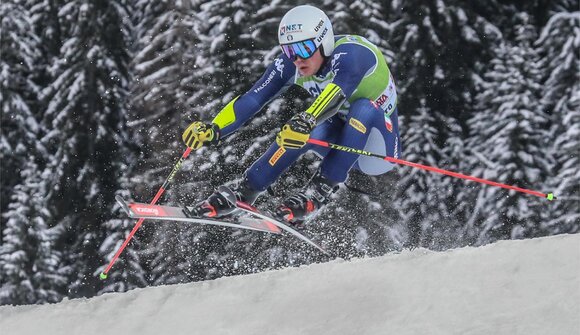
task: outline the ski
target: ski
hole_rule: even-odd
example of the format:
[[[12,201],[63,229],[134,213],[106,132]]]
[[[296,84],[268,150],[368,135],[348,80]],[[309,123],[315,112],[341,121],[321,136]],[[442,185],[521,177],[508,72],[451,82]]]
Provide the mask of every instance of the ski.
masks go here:
[[[264,232],[275,234],[281,234],[281,229],[274,223],[269,222],[268,218],[257,218],[242,216],[236,217],[235,221],[231,221],[208,218],[193,218],[186,215],[184,208],[180,207],[161,205],[153,205],[144,203],[132,202],[128,202],[120,196],[116,196],[117,201],[129,217],[169,221],[176,221],[190,223],[213,225]]]
[[[291,227],[279,220],[274,218],[249,204],[238,200],[235,195],[231,189],[225,186],[220,186],[217,191],[224,195],[229,202],[234,205],[240,210],[253,216],[267,221],[275,225],[281,229],[286,231],[293,235],[299,239],[309,244],[328,256],[331,256],[330,253],[317,243],[313,241],[308,237]]]

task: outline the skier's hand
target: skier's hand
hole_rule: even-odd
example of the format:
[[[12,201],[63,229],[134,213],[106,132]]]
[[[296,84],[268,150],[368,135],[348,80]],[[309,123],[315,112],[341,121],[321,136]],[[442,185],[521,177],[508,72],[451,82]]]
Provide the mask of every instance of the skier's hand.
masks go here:
[[[310,133],[316,125],[316,121],[315,117],[304,112],[301,112],[292,117],[282,128],[276,137],[276,141],[279,146],[288,149],[300,149],[306,144],[310,136]]]
[[[199,121],[195,121],[189,125],[182,135],[182,139],[187,146],[195,150],[199,149],[204,145],[217,142],[220,136],[219,128],[214,124],[207,124]]]

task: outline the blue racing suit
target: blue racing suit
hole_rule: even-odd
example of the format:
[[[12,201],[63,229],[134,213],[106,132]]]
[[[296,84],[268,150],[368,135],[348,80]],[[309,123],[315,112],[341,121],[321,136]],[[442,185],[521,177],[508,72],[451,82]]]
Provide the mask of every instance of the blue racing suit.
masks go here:
[[[392,157],[399,158],[402,151],[398,124],[397,93],[394,81],[383,55],[376,46],[360,36],[353,35],[335,36],[335,48],[332,54],[326,58],[319,71],[313,76],[305,77],[300,74],[291,60],[281,54],[270,64],[262,76],[249,91],[230,102],[216,117],[213,121],[219,128],[222,137],[233,133],[258,112],[270,101],[284,92],[292,85],[300,85],[313,96],[318,97],[328,91],[328,87],[338,86],[345,98],[326,119],[315,127],[311,134],[312,138]],[[274,142],[264,154],[246,170],[246,177],[251,187],[258,191],[263,191],[269,186],[291,165],[304,153],[312,149],[323,159],[319,169],[322,176],[336,183],[345,182],[349,169],[354,168],[370,175],[386,174],[394,165],[381,159],[321,147],[308,144],[300,149],[284,149]]]

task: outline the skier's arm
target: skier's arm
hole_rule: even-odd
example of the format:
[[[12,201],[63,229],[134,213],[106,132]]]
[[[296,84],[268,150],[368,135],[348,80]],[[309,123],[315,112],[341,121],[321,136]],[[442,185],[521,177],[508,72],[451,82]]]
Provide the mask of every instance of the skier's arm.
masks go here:
[[[229,135],[238,129],[258,112],[267,103],[282,93],[292,84],[296,69],[293,63],[286,57],[279,55],[260,78],[249,91],[242,95],[237,97],[231,101],[216,115],[211,124],[198,121],[192,122],[183,133],[182,138],[185,144],[194,150],[200,148],[205,145],[216,143],[223,137]]]
[[[323,121],[335,115],[344,102],[352,95],[363,78],[376,66],[377,62],[374,53],[362,46],[351,44],[344,44],[339,46],[335,49],[333,58],[331,61],[332,70],[335,74],[333,81],[325,87],[325,88],[313,103],[306,111],[306,113],[313,116],[319,125]]]
[[[343,104],[354,92],[366,74],[371,72],[377,63],[374,53],[364,47],[351,44],[343,44],[336,48],[333,54],[331,62],[332,70],[335,74],[333,82],[329,83],[308,109],[304,112],[298,113],[287,122],[278,134],[276,140],[279,146],[291,149],[298,149],[303,147],[310,137],[310,133],[316,125],[335,115]]]
[[[280,55],[270,65],[259,80],[253,86],[248,92],[234,99],[221,110],[212,121],[219,129],[221,137],[229,135],[238,129],[258,112],[270,101],[278,96],[282,93],[292,84],[295,73],[295,66],[289,59]]]
[[[329,83],[321,93],[315,100],[313,104],[304,112],[297,113],[284,125],[276,137],[276,141],[279,146],[289,149],[299,149],[303,147],[310,137],[310,133],[316,125],[321,123],[335,114],[346,99],[345,95],[339,86],[333,83]]]
[[[327,119],[335,115],[338,110],[347,99],[341,87],[331,82],[325,88],[312,104],[305,112],[307,114],[315,119],[318,125]]]

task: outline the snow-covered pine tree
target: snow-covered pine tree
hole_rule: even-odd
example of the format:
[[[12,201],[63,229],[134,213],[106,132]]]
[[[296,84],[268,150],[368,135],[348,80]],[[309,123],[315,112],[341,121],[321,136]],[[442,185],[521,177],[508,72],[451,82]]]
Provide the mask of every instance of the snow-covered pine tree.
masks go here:
[[[33,160],[28,160],[21,169],[21,182],[14,187],[7,211],[2,214],[7,221],[2,233],[2,243],[0,247],[0,305],[9,304],[36,304],[60,301],[66,292],[67,269],[59,267],[61,254],[55,247],[55,240],[58,235],[58,228],[50,228],[47,222],[51,216],[45,197],[47,184],[46,180],[50,178],[50,171],[46,170],[42,175]]]
[[[550,189],[560,198],[542,213],[542,234],[574,233],[580,231],[580,164],[580,57],[578,51],[580,47],[580,11],[570,13],[564,12],[553,15],[544,28],[536,44],[543,61],[542,71],[545,79],[543,83],[543,94],[541,102],[543,110],[551,115],[551,125],[548,137],[550,152],[555,158],[555,164],[550,173]]]
[[[561,12],[568,12],[570,13],[577,12],[579,8],[579,4],[577,0],[556,0],[554,1],[549,1],[549,5],[550,11],[548,12],[550,20],[553,15],[554,15]]]
[[[31,17],[33,24],[33,29],[42,41],[43,58],[44,60],[41,76],[42,74],[43,85],[48,83],[43,80],[49,80],[49,76],[46,72],[50,69],[46,68],[48,63],[53,57],[58,57],[62,43],[62,39],[61,22],[59,21],[58,10],[66,1],[60,0],[25,0],[27,8],[30,8]]]
[[[388,60],[391,60],[390,48],[388,48],[389,42],[385,37],[390,29],[389,23],[386,19],[388,11],[387,4],[374,1],[364,1],[350,0],[341,2],[331,1],[324,1],[324,4],[320,8],[326,12],[332,22],[335,36],[338,35],[353,34],[365,37],[385,51],[389,52]]]
[[[441,178],[422,170],[405,167],[400,169],[401,178],[398,184],[397,196],[394,207],[398,208],[401,219],[402,233],[397,242],[408,247],[427,247],[432,246],[438,242],[433,240],[433,223],[442,221],[437,205],[445,199],[441,194],[447,194],[441,188]],[[402,140],[405,144],[404,151],[404,156],[406,160],[428,165],[436,165],[438,158],[437,153],[441,150],[437,144],[438,131],[434,114],[426,105],[427,101],[423,100],[418,114],[403,117],[406,127]]]
[[[38,121],[39,99],[38,75],[43,66],[41,41],[35,32],[30,10],[20,2],[11,1],[0,3],[0,16],[2,20],[0,31],[0,41],[2,52],[0,59],[0,100],[2,101],[0,147],[0,159],[2,170],[0,201],[2,214],[0,227],[2,227],[0,249],[0,304],[21,304],[55,302],[61,299],[65,291],[65,280],[62,269],[57,268],[60,255],[54,246],[55,231],[46,224],[50,216],[44,201],[46,186],[41,176],[45,162],[46,150],[39,140],[44,132],[42,126]]]
[[[100,250],[100,246],[108,235],[107,221],[113,218],[114,194],[121,187],[120,180],[132,155],[127,148],[126,110],[124,104],[127,93],[127,66],[128,60],[125,30],[122,21],[126,16],[124,2],[87,0],[70,1],[58,8],[58,15],[61,28],[62,46],[50,69],[52,80],[42,93],[49,103],[45,109],[43,123],[48,132],[43,141],[50,150],[48,167],[52,172],[47,198],[47,206],[53,210],[52,225],[57,225],[62,233],[56,245],[62,252],[62,267],[70,267],[69,292],[70,297],[92,296],[103,286],[98,277],[99,269],[105,262],[103,254],[111,250]]]
[[[0,59],[0,93],[1,107],[0,158],[2,173],[0,181],[0,212],[3,213],[8,209],[13,187],[21,182],[21,171],[26,163],[45,153],[38,140],[42,134],[41,127],[37,120],[39,86],[33,80],[41,62],[40,40],[34,32],[29,10],[17,2],[11,1],[0,3],[0,15],[2,22],[0,29],[0,45],[2,52]],[[6,219],[1,218],[2,226]]]
[[[392,24],[392,31],[387,37],[396,52],[392,69],[396,73],[400,96],[399,115],[409,116],[405,120],[411,120],[416,113],[425,114],[423,109],[428,108],[432,124],[425,125],[433,129],[433,143],[428,148],[437,152],[415,152],[417,158],[427,155],[431,158],[423,162],[451,170],[460,170],[461,161],[465,155],[462,144],[467,132],[466,122],[471,108],[474,89],[473,76],[490,57],[488,46],[502,35],[496,27],[479,14],[477,6],[466,6],[452,0],[434,1],[402,1],[393,1],[387,17]],[[431,213],[444,222],[431,219],[432,222],[441,222],[441,228],[446,227],[444,235],[450,234],[449,227],[460,227],[463,223],[461,211],[469,210],[461,207],[458,199],[463,199],[461,194],[464,190],[463,184],[435,174],[425,175],[426,181],[422,192],[439,194],[440,200],[425,203],[418,209],[425,210],[424,215]],[[403,136],[403,158],[408,158],[406,149],[415,146],[419,149],[426,140],[418,137],[419,143],[411,143],[406,133],[413,130],[402,122],[401,129]],[[440,243],[432,238],[428,238],[421,243],[425,246]],[[412,200],[402,208],[414,207]],[[415,234],[420,234],[419,226],[415,226]],[[445,245],[454,239],[447,236]],[[432,227],[428,229],[433,233],[439,228]],[[407,188],[399,186],[402,192],[408,192]],[[422,238],[412,240],[418,242]],[[464,199],[468,204],[470,199]],[[410,214],[401,212],[405,216]]]
[[[521,12],[515,17],[516,33],[514,45],[502,44],[498,50],[491,69],[485,74],[477,97],[478,111],[470,121],[472,137],[468,140],[471,152],[481,160],[471,169],[475,174],[484,178],[522,187],[533,188],[544,183],[548,174],[550,163],[549,152],[545,151],[547,135],[548,116],[540,106],[541,79],[540,59],[532,44],[536,37],[535,29],[530,22],[530,16]],[[501,239],[531,237],[535,236],[541,212],[545,210],[545,201],[536,198],[507,191],[493,187],[482,187],[477,192],[477,206],[469,225],[475,228],[474,235],[476,244],[481,244]]]
[[[529,1],[512,1],[507,3],[518,12],[512,12],[515,14],[522,11],[527,13],[533,18],[532,20],[539,32],[542,27],[546,25],[550,18],[555,14],[559,12],[571,12],[580,10],[580,5],[577,0],[531,0]]]
[[[200,47],[196,33],[196,11],[190,2],[162,2],[154,4],[144,1],[138,1],[136,14],[137,56],[133,65],[135,69],[137,85],[133,88],[135,105],[135,127],[144,130],[144,166],[147,170],[139,174],[143,185],[150,186],[137,191],[134,197],[151,196],[152,191],[158,187],[169,170],[168,162],[176,159],[181,151],[185,149],[180,139],[180,134],[190,120],[190,115],[198,119],[199,114],[194,106],[188,104],[188,100],[194,99],[203,93],[205,84],[191,80],[192,73],[200,71],[196,62],[199,57]],[[196,233],[203,234],[203,227],[162,222],[152,227],[154,231],[147,251],[151,256],[151,281],[155,284],[186,282],[191,281],[194,276],[197,252],[192,252],[187,246],[194,246]],[[165,200],[178,196],[173,189],[188,179],[187,163],[177,176]],[[179,266],[189,260],[191,268]],[[187,189],[185,196],[192,191]]]
[[[199,71],[196,62],[199,46],[195,31],[195,12],[191,2],[177,2],[165,1],[152,3],[147,1],[136,1],[133,16],[137,41],[134,45],[136,55],[132,64],[133,71],[135,75],[132,86],[132,125],[139,134],[142,156],[132,181],[134,185],[133,198],[147,202],[162,182],[171,167],[168,163],[175,160],[184,148],[179,136],[187,124],[184,120],[196,109],[187,102],[202,93],[205,83],[188,81],[192,72]],[[156,223],[147,222],[141,227],[140,236],[150,235],[145,252],[150,256],[152,270],[149,276],[152,283],[161,284],[187,282],[190,271],[178,266],[186,260],[196,254],[185,250],[180,244],[195,245],[194,240],[188,232],[192,229],[191,225],[178,225],[166,222]],[[172,188],[187,179],[184,169],[177,175]],[[194,227],[196,231],[203,232],[203,227]],[[184,242],[179,242],[181,238],[186,238]]]
[[[201,86],[193,88],[185,80],[195,68],[195,59],[198,41],[193,26],[193,10],[190,2],[184,1],[177,2],[171,1],[136,1],[132,15],[135,42],[131,47],[135,53],[131,65],[132,74],[131,89],[131,126],[139,136],[138,142],[142,149],[142,158],[139,163],[140,168],[134,172],[140,176],[140,185],[155,185],[163,181],[165,177],[160,169],[168,166],[166,161],[175,159],[175,152],[184,148],[179,138],[183,117],[191,112],[192,107],[187,104],[188,97]]]
[[[442,114],[444,119],[451,117],[457,118],[462,127],[467,116],[464,110],[469,110],[473,85],[470,74],[476,70],[482,61],[488,61],[490,54],[486,47],[492,41],[499,39],[501,35],[497,28],[480,16],[470,7],[459,6],[455,0],[436,0],[424,1],[409,0],[392,2],[388,20],[393,21],[392,32],[387,38],[397,51],[395,63],[396,71],[399,75],[398,84],[402,96],[406,97],[405,104],[407,115],[419,110],[421,97],[425,97],[425,102],[432,112]],[[444,144],[446,131],[442,133],[443,138],[437,140]],[[444,129],[448,125],[444,123],[440,125]]]
[[[130,103],[131,128],[137,136],[135,140],[139,145],[141,154],[129,181],[131,192],[130,197],[141,202],[149,202],[169,172],[174,162],[185,148],[180,139],[184,115],[192,109],[186,102],[195,90],[185,80],[195,68],[194,60],[198,47],[193,25],[194,13],[191,2],[187,1],[135,1],[131,15],[134,27],[134,37],[136,41],[131,47],[135,55],[131,64],[132,73]],[[145,222],[138,233],[140,240],[144,241],[143,252],[153,271],[149,271],[149,281],[156,284],[181,282],[171,278],[178,270],[173,256],[181,254],[176,248],[175,237],[182,227],[169,223],[161,223]],[[180,171],[170,189],[183,180],[183,171]],[[166,202],[168,198],[164,196],[159,202]]]

